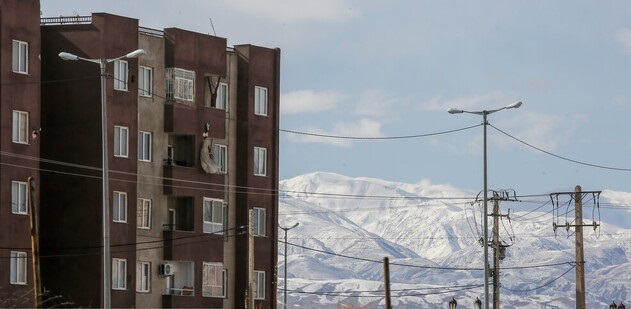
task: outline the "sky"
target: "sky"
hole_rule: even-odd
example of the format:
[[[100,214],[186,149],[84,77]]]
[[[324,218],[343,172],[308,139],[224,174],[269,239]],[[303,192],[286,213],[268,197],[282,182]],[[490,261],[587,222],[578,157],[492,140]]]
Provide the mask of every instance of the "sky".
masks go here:
[[[524,102],[519,109],[502,110],[487,116],[488,189],[515,189],[518,195],[544,194],[571,191],[579,184],[585,190],[631,191],[631,1],[490,1],[250,0],[137,0],[131,1],[41,0],[42,17],[88,15],[93,12],[104,12],[136,18],[141,26],[158,29],[173,27],[225,37],[229,45],[250,44],[281,49],[280,179],[286,179],[317,171],[333,172],[352,177],[368,177],[407,183],[431,182],[476,191],[483,188],[483,134],[482,117],[474,114],[450,114],[445,111],[450,108],[478,111],[498,109],[517,101]]]

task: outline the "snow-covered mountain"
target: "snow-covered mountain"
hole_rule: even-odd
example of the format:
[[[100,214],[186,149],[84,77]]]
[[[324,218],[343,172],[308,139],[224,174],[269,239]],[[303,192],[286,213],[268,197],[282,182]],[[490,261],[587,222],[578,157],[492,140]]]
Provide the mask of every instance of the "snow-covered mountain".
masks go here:
[[[383,288],[384,275],[382,259],[389,257],[392,303],[395,308],[445,308],[453,296],[462,307],[469,307],[476,298],[484,296],[482,263],[484,250],[478,241],[482,232],[480,204],[471,203],[478,193],[458,189],[448,185],[433,185],[426,181],[415,184],[399,183],[367,178],[351,178],[331,173],[318,172],[280,181],[279,225],[286,227],[298,222],[298,226],[288,232],[287,274],[289,308],[337,308],[340,303],[371,308],[383,307],[385,303]],[[568,231],[563,227],[553,230],[553,222],[566,219],[564,212],[554,212],[547,196],[524,198],[519,202],[501,202],[500,209],[502,215],[511,214],[501,220],[499,234],[503,243],[510,245],[500,265],[500,299],[502,308],[573,308],[575,301],[575,242],[572,228]],[[587,308],[604,308],[613,301],[631,303],[631,247],[631,193],[604,190],[601,195],[599,209],[588,202],[583,205],[585,223],[597,222],[601,226],[596,230],[584,228],[586,298]],[[285,254],[281,243],[279,248],[279,300],[283,300],[283,281]],[[284,231],[279,228],[279,240],[284,241]],[[490,217],[489,230],[493,222]]]

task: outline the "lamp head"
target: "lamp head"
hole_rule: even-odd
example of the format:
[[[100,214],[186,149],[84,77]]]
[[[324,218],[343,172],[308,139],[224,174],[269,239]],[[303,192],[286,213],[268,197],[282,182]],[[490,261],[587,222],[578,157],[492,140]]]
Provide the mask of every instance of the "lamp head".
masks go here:
[[[522,102],[520,101],[513,103],[505,107],[507,109],[515,108],[519,108],[522,104]]]
[[[460,109],[453,108],[449,108],[447,112],[451,114],[456,114],[463,113],[464,111]]]
[[[136,50],[131,52],[124,56],[127,58],[135,58],[141,55],[145,54],[145,53],[144,49],[138,49]]]
[[[78,56],[75,55],[70,53],[65,52],[61,52],[60,54],[59,52],[59,57],[63,60],[78,60]]]

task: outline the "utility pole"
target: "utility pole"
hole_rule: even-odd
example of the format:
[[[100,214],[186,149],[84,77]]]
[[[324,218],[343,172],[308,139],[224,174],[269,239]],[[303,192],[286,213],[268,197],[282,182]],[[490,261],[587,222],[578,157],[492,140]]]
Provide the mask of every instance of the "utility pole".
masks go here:
[[[575,212],[576,216],[575,239],[576,268],[576,309],[586,309],[585,298],[585,286],[584,263],[583,238],[582,206],[582,195],[581,188],[578,184],[575,188]]]
[[[386,305],[385,308],[388,309],[392,309],[391,300],[390,279],[389,262],[389,258],[384,256],[383,260],[384,276],[385,301]]]
[[[39,213],[34,194],[35,187],[33,177],[28,177],[28,199],[30,218],[32,253],[32,260],[34,283],[35,308],[41,308],[41,300],[42,294],[41,281],[40,264],[39,257],[40,259],[39,246]]]
[[[574,192],[562,192],[550,194],[554,207],[557,211],[553,211],[553,215],[557,217],[558,210],[560,206],[558,199],[559,195],[566,195],[570,196],[570,199],[574,199],[575,205],[575,216],[574,220],[575,224],[571,224],[566,220],[565,224],[557,224],[558,218],[555,217],[553,224],[554,231],[556,232],[557,227],[564,226],[568,232],[571,227],[575,228],[576,284],[576,309],[586,309],[585,296],[584,252],[583,239],[583,227],[590,226],[595,230],[598,228],[599,224],[595,222],[591,224],[583,224],[582,212],[583,202],[583,195],[592,194],[592,200],[595,206],[593,207],[599,207],[599,203],[598,201],[601,191],[582,191],[581,185],[577,185]]]
[[[493,237],[491,245],[493,248],[493,258],[494,262],[492,275],[493,279],[493,309],[500,309],[500,260],[504,260],[504,255],[505,249],[508,245],[501,244],[499,232],[499,222],[501,217],[509,217],[509,215],[501,215],[499,207],[499,200],[512,201],[517,201],[516,194],[513,190],[501,190],[501,197],[496,190],[494,191],[493,198],[494,203],[493,206],[493,211],[492,215],[494,220],[493,225]]]
[[[248,290],[247,297],[248,295],[247,304],[247,309],[253,309],[254,307],[255,289],[256,291],[254,280],[254,233],[254,213],[253,209],[250,209],[249,212],[248,240]]]

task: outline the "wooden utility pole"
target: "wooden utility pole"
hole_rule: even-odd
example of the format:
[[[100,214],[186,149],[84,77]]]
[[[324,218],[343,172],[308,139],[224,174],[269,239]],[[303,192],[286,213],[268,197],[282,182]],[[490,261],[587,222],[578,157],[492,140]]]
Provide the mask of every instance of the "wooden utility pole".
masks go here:
[[[385,300],[386,305],[385,309],[392,309],[391,300],[390,279],[389,264],[389,260],[388,256],[383,258],[384,278]]]
[[[495,192],[493,198],[494,202],[493,213],[494,224],[493,225],[493,238],[492,242],[493,250],[494,267],[493,274],[493,309],[500,309],[499,302],[499,290],[500,285],[499,281],[499,273],[500,256],[499,251],[500,247],[499,230],[499,220],[500,216],[499,207],[499,200],[497,192]]]
[[[583,239],[582,205],[582,192],[581,188],[578,184],[575,188],[575,221],[576,219],[575,235],[576,268],[576,309],[586,309],[585,298],[585,285],[584,262]]]
[[[40,263],[39,259],[40,255],[39,250],[39,214],[34,194],[35,187],[33,177],[28,177],[28,199],[30,218],[31,237],[32,249],[32,262],[34,282],[34,303],[36,308],[41,308],[41,301],[42,293],[41,282]]]

